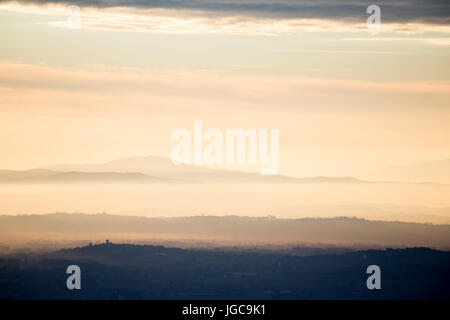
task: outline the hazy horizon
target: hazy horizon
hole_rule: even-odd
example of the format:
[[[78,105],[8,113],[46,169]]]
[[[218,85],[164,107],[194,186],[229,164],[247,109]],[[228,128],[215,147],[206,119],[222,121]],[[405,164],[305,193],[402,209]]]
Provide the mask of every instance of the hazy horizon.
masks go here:
[[[389,182],[375,182],[347,177],[315,177],[301,178],[270,176],[262,176],[257,173],[249,173],[190,165],[175,166],[169,158],[151,157],[125,158],[98,164],[40,166],[30,171],[0,171],[0,193],[3,199],[0,203],[0,214],[42,214],[54,212],[85,212],[89,213],[104,212],[115,214],[154,217],[179,217],[205,214],[210,215],[275,216],[281,218],[326,217],[346,216],[379,220],[447,224],[450,220],[450,184],[435,183]]]

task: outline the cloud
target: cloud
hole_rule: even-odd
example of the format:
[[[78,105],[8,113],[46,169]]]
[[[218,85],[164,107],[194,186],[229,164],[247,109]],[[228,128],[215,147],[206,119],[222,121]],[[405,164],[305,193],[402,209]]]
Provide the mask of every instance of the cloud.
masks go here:
[[[330,32],[367,31],[366,23],[368,2],[360,0],[350,0],[342,1],[337,5],[335,1],[327,0],[271,0],[223,0],[131,0],[57,1],[23,0],[12,2],[0,0],[0,8],[38,12],[33,6],[40,7],[40,13],[55,14],[54,7],[61,9],[56,14],[67,14],[67,5],[78,5],[82,11],[82,28],[158,33],[206,33],[271,35],[301,32],[312,32],[325,31]],[[439,0],[393,0],[377,2],[381,9],[382,32],[422,33],[427,31],[450,33],[450,2]],[[66,26],[65,21],[53,22],[54,26]]]
[[[236,15],[260,17],[275,18],[318,19],[359,21],[362,16],[366,16],[366,9],[370,3],[362,0],[345,0],[338,3],[331,0],[205,0],[93,0],[59,1],[21,0],[20,3],[43,4],[69,4],[84,7],[108,8],[113,7],[127,7],[147,9],[166,9],[187,10],[212,12],[223,15]],[[376,2],[382,9],[383,22],[398,23],[412,21],[439,24],[450,24],[450,2],[443,0],[385,0]]]

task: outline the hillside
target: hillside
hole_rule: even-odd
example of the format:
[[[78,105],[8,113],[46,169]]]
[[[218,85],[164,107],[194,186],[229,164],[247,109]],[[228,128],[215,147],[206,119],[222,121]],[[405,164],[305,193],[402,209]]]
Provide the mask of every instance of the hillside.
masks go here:
[[[213,299],[424,299],[450,299],[450,283],[447,273],[450,268],[450,253],[423,248],[376,250],[371,250],[329,255],[318,255],[302,257],[281,253],[268,253],[245,251],[236,252],[219,250],[186,250],[156,246],[140,246],[125,244],[103,244],[59,251],[44,255],[0,257],[0,299]],[[81,267],[81,290],[67,290],[65,285],[67,277],[66,267],[73,264]],[[375,264],[381,268],[381,290],[368,290],[366,286],[366,267]]]
[[[101,241],[105,239],[142,240],[154,239],[181,240],[191,239],[242,244],[256,243],[261,244],[300,243],[346,245],[370,245],[399,247],[406,246],[425,246],[435,248],[450,248],[450,225],[438,225],[385,221],[374,221],[362,219],[341,217],[327,218],[278,219],[273,217],[203,216],[163,218],[138,217],[101,214],[49,214],[37,215],[0,216],[0,239],[11,239],[10,244],[16,241],[31,241],[39,239],[54,240],[80,240]]]

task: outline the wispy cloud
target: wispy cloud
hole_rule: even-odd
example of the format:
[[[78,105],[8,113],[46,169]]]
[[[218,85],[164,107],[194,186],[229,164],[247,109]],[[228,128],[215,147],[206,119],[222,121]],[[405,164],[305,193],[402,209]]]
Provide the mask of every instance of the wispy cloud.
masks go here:
[[[12,62],[0,62],[0,110],[5,111],[16,109],[18,105],[29,106],[41,101],[39,108],[49,104],[60,108],[64,105],[72,105],[74,101],[83,101],[83,105],[90,106],[95,101],[94,105],[104,105],[103,109],[110,105],[120,105],[125,111],[133,105],[142,105],[143,101],[149,101],[153,106],[162,105],[183,108],[187,103],[192,106],[210,106],[217,105],[217,101],[222,101],[228,110],[235,104],[240,108],[244,105],[254,104],[278,110],[280,104],[291,105],[298,105],[298,101],[323,100],[324,92],[334,102],[344,96],[348,99],[356,96],[369,97],[381,95],[387,99],[393,95],[404,97],[419,96],[426,100],[430,97],[439,98],[448,101],[450,94],[450,81],[379,82],[298,76],[246,76],[207,70],[194,71],[190,70],[151,69],[125,67],[111,67],[99,65],[79,66],[75,68],[61,68]]]
[[[396,51],[366,50],[342,50],[324,49],[320,50],[314,49],[310,50],[302,49],[295,49],[287,50],[289,49],[286,49],[282,50],[275,50],[273,51],[282,52],[290,52],[313,53],[336,54],[353,54],[357,55],[361,54],[368,55],[407,55],[412,54],[412,52],[400,51]]]

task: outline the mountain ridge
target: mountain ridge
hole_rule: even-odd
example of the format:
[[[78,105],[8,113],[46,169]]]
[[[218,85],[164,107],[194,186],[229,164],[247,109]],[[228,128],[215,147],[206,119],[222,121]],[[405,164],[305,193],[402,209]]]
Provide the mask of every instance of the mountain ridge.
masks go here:
[[[416,184],[449,185],[445,183],[396,181],[377,181],[365,180],[349,176],[341,176],[335,177],[325,176],[295,177],[278,174],[274,175],[260,175],[259,173],[234,170],[214,169],[188,164],[175,165],[169,159],[158,156],[148,156],[144,157],[130,157],[117,159],[106,162],[90,164],[59,164],[39,167],[27,170],[0,170],[0,183],[13,182],[101,182],[163,182],[204,183],[214,182],[225,183],[331,183],[358,184],[380,184],[384,183],[397,184]]]
[[[42,235],[54,237],[60,239],[89,238],[93,240],[108,239],[148,239],[152,238],[165,239],[199,239],[223,241],[239,241],[243,243],[323,243],[344,245],[361,244],[384,246],[425,246],[435,248],[450,247],[450,225],[436,225],[419,223],[391,221],[379,221],[348,217],[322,218],[307,218],[285,219],[272,217],[220,216],[198,216],[165,218],[126,216],[103,214],[63,214],[0,216],[0,233],[7,233],[10,240],[15,234],[18,239],[25,237],[35,239]]]

